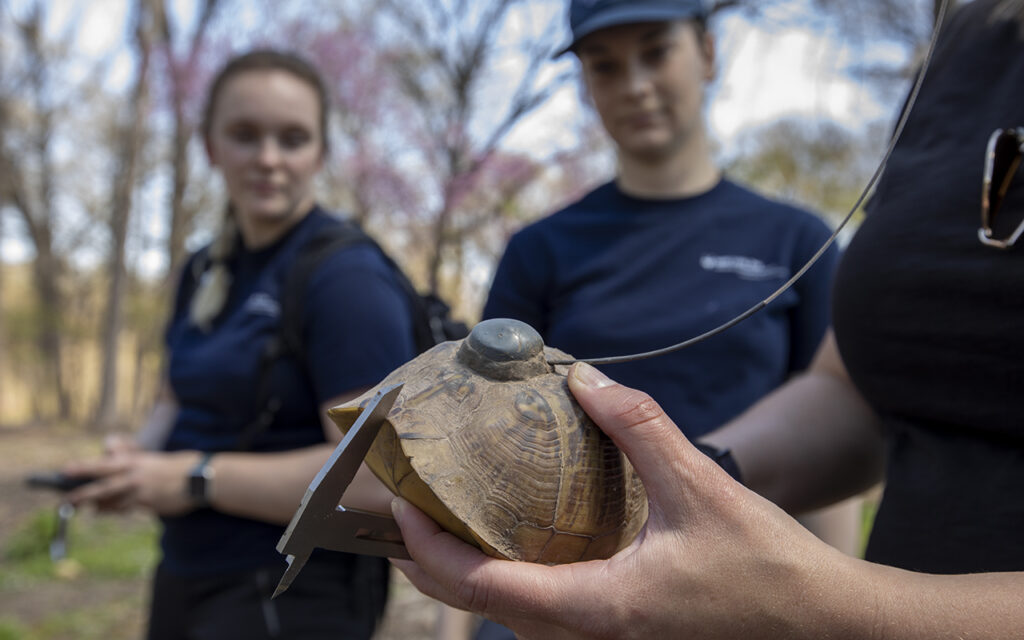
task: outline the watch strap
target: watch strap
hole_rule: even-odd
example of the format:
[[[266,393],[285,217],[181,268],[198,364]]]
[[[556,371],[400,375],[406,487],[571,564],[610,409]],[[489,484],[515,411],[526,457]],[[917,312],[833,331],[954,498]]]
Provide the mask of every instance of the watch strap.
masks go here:
[[[210,485],[213,475],[213,471],[209,464],[213,454],[212,452],[204,452],[201,456],[199,461],[191,470],[189,474],[187,489],[188,496],[192,501],[196,508],[201,508],[208,507],[210,503]]]
[[[694,441],[693,443],[696,448],[714,461],[735,480],[742,484],[743,482],[742,475],[730,449],[718,447],[701,441]]]

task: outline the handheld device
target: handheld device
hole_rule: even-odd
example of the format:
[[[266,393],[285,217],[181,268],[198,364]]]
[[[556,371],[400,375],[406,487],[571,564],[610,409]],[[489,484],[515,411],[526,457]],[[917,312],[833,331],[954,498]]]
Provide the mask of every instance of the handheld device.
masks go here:
[[[89,483],[96,479],[91,476],[70,476],[61,472],[55,471],[39,472],[33,473],[26,477],[26,482],[29,487],[55,490],[64,493],[72,490]]]

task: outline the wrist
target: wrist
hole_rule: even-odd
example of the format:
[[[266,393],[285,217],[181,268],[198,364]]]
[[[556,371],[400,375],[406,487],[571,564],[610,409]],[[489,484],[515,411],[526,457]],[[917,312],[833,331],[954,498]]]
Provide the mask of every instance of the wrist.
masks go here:
[[[903,599],[887,589],[891,586],[885,566],[880,576],[876,571],[880,567],[831,549],[827,551],[832,557],[824,560],[808,570],[807,579],[810,584],[803,589],[805,593],[812,592],[817,594],[814,605],[805,607],[802,628],[808,632],[804,636],[808,638],[832,637],[873,639],[904,636],[895,628],[889,627],[895,620],[893,606],[896,601]]]
[[[212,493],[212,485],[214,477],[214,471],[211,463],[214,453],[206,452],[201,452],[198,460],[188,473],[186,484],[186,494],[193,507],[197,509],[209,507]]]

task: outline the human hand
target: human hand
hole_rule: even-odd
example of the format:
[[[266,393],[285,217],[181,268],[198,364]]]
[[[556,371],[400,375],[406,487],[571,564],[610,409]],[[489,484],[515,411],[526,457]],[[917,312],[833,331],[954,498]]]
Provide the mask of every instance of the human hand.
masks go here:
[[[108,455],[101,458],[76,462],[66,466],[62,471],[69,476],[90,476],[96,479],[68,493],[67,499],[76,506],[87,503],[94,504],[100,511],[125,511],[138,508],[147,509],[164,516],[174,516],[186,513],[194,508],[191,500],[187,497],[186,486],[189,470],[198,462],[199,453],[194,451],[159,453],[140,451],[137,447],[123,446],[118,443],[108,444]]]
[[[822,596],[835,582],[845,557],[826,546],[773,505],[740,485],[691,445],[653,400],[644,393],[618,385],[589,365],[576,364],[569,375],[569,387],[584,410],[623,450],[643,480],[649,500],[649,520],[635,541],[610,559],[550,567],[492,559],[447,533],[406,501],[397,498],[392,507],[413,561],[392,561],[422,592],[452,606],[477,612],[514,630],[520,638],[793,638],[804,632],[820,633],[827,600]]]
[[[108,436],[104,440],[104,455],[111,456],[142,451],[143,448],[135,437],[125,434],[113,434]]]
[[[96,475],[95,466],[95,461],[80,461],[66,465],[61,471],[35,481],[41,486],[51,486],[65,492],[70,492],[83,485],[94,481],[104,476]],[[116,456],[142,450],[137,441],[132,437],[122,434],[113,434],[105,437],[103,453],[105,457]],[[114,506],[112,502],[106,506],[108,510],[114,510]]]

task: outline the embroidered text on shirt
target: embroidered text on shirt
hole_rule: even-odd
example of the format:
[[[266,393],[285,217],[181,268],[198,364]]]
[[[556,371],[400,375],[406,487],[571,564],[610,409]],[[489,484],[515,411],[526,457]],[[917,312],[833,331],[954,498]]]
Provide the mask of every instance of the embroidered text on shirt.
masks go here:
[[[244,310],[246,314],[263,315],[274,318],[280,316],[281,311],[279,302],[272,296],[264,292],[257,292],[249,296],[244,305]]]
[[[787,267],[779,265],[767,265],[759,259],[742,256],[720,256],[704,254],[700,259],[700,265],[704,270],[722,273],[733,273],[743,279],[752,280],[784,279],[790,277],[790,272]]]

